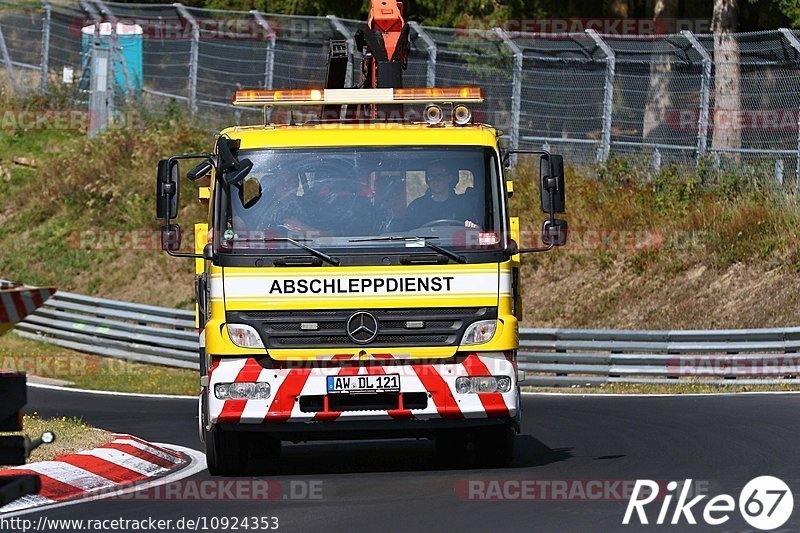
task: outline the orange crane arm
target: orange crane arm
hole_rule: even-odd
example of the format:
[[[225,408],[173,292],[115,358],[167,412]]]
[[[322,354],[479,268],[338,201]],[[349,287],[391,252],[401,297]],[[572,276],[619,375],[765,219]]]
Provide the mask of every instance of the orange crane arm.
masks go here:
[[[371,0],[371,7],[368,19],[367,24],[370,29],[378,31],[382,34],[387,55],[389,59],[393,58],[396,49],[399,43],[405,22],[402,15],[403,3],[392,0]]]

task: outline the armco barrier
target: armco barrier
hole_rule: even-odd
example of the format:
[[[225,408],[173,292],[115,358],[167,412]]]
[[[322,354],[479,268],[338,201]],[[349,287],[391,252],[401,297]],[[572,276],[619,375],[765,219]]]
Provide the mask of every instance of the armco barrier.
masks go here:
[[[21,336],[92,354],[149,363],[185,368],[198,368],[198,336],[194,320],[194,312],[91,297],[65,292],[59,292],[36,312],[18,325],[16,330]]]
[[[520,332],[519,366],[526,374],[525,385],[545,387],[570,386],[594,386],[615,382],[638,383],[672,383],[689,381],[713,384],[740,384],[797,383],[800,363],[800,327],[743,330],[686,330],[664,331],[543,329],[522,328]],[[196,368],[198,364],[198,341],[193,312],[59,292],[35,313],[18,325],[17,330],[21,336],[92,354],[183,368]]]
[[[710,384],[741,384],[798,383],[798,349],[800,345],[800,328],[771,328],[767,329],[646,331],[617,330],[521,329],[520,336],[519,367],[526,372],[525,385],[545,387],[564,386],[596,386],[608,383],[672,383],[689,381]]]

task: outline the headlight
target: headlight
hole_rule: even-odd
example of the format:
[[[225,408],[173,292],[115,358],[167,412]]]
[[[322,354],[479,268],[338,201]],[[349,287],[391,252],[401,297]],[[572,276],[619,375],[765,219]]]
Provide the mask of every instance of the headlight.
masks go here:
[[[264,348],[262,340],[254,328],[250,326],[241,324],[226,324],[228,333],[233,343],[237,346],[245,348]]]
[[[461,394],[472,393],[504,393],[510,391],[512,382],[511,378],[506,376],[480,376],[478,377],[458,377],[455,382],[456,392]]]
[[[240,383],[217,383],[214,388],[214,393],[217,398],[221,400],[237,400],[241,399],[252,400],[263,400],[269,398],[271,391],[270,384],[266,382],[244,382]]]
[[[463,336],[461,344],[466,345],[482,344],[491,340],[496,330],[497,320],[484,320],[473,323],[469,326]]]

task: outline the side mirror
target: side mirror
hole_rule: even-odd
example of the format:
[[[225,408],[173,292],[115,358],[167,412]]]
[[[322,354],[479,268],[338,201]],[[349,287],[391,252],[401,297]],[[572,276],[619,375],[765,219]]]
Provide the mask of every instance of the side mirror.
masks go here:
[[[241,183],[253,168],[253,162],[249,159],[244,159],[239,162],[237,169],[228,171],[223,173],[223,179],[226,185],[230,186]]]
[[[249,209],[255,205],[261,198],[263,194],[262,188],[259,180],[254,177],[247,177],[240,185],[238,193],[240,201],[245,209]]]
[[[545,220],[542,227],[542,242],[548,246],[564,246],[567,241],[568,226],[567,221],[559,219]]]
[[[176,252],[180,250],[181,242],[181,230],[179,225],[175,224],[171,224],[167,225],[163,225],[161,229],[161,242],[162,250],[169,252]]]
[[[540,186],[541,208],[544,213],[565,213],[565,186],[563,156],[550,154],[542,156],[540,163]]]
[[[179,201],[179,166],[176,160],[165,159],[158,162],[156,190],[156,216],[160,219],[173,219],[177,217]]]
[[[187,173],[187,178],[192,181],[196,181],[208,175],[211,171],[213,167],[209,160],[204,160]]]

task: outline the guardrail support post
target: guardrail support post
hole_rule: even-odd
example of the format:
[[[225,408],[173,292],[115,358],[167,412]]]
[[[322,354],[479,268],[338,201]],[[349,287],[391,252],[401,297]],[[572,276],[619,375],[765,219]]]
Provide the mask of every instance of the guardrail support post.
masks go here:
[[[354,36],[338,17],[329,14],[327,17],[334,29],[346,39],[348,48],[348,63],[345,78],[345,87],[348,88],[353,86],[353,72],[355,56],[355,41]]]
[[[426,82],[426,86],[430,88],[435,87],[436,79],[437,47],[436,43],[424,29],[415,21],[410,21],[408,24],[423,41],[425,44],[428,57],[427,63]]]
[[[267,33],[268,37],[266,49],[265,65],[264,84],[264,89],[273,89],[274,75],[274,63],[276,39],[276,33],[272,29],[268,21],[256,10],[251,10],[250,13],[254,18],[259,26]]]
[[[49,62],[50,30],[51,12],[51,6],[48,0],[42,0],[43,11],[42,26],[42,43],[40,67],[41,76],[40,79],[40,94],[46,94],[48,82]]]
[[[493,31],[499,37],[512,53],[514,57],[514,65],[512,81],[511,124],[511,141],[510,146],[513,150],[519,148],[521,103],[522,85],[524,54],[517,44],[512,40],[505,30],[499,27],[495,27]],[[516,154],[511,159],[512,166],[516,164]]]
[[[780,28],[779,30],[793,48],[800,54],[800,41],[789,28]],[[798,109],[798,130],[797,149],[796,172],[795,176],[797,181],[798,187],[800,189],[800,109]]]
[[[594,29],[587,29],[586,32],[606,56],[606,70],[604,96],[601,140],[597,155],[597,161],[602,164],[606,162],[610,154],[611,146],[611,130],[613,114],[613,103],[615,80],[616,59],[613,51]]]
[[[698,131],[697,148],[696,165],[699,165],[701,159],[705,156],[707,149],[707,143],[709,119],[710,99],[710,89],[713,61],[709,53],[699,42],[691,31],[685,30],[680,32],[687,40],[695,51],[701,55],[703,71],[701,77],[701,89],[700,111],[698,119]]]
[[[174,3],[173,5],[177,10],[179,15],[189,23],[192,29],[192,36],[190,52],[189,78],[188,99],[190,114],[193,118],[197,112],[197,86],[198,68],[199,48],[200,32],[198,23],[182,3]]]

